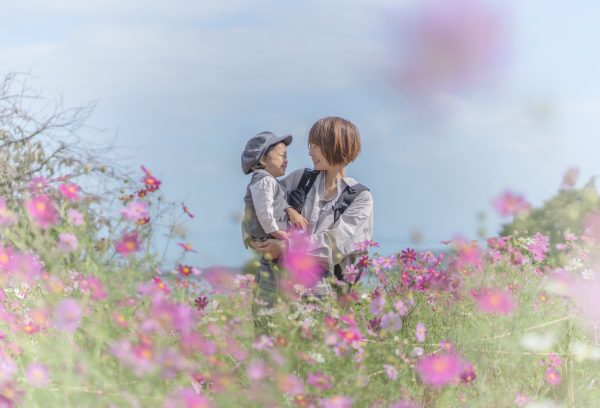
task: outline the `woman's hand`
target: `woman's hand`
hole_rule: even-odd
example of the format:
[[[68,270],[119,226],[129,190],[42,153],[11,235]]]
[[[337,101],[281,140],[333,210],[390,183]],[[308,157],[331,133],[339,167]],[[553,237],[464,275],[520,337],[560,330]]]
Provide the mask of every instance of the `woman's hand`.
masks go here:
[[[275,239],[269,239],[265,241],[260,241],[252,240],[248,243],[252,248],[263,255],[267,260],[273,259],[277,259],[281,257],[284,253],[286,249],[286,241],[283,241]]]

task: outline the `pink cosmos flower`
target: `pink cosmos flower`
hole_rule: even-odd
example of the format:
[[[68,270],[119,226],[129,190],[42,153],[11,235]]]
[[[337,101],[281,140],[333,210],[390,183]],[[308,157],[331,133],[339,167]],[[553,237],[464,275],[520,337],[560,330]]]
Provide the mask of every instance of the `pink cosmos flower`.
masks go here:
[[[82,276],[78,278],[79,286],[80,290],[90,294],[91,299],[98,301],[106,299],[107,296],[107,292],[101,280],[92,275],[88,275],[86,276]]]
[[[495,249],[488,249],[487,251],[487,255],[489,260],[492,264],[496,264],[502,260],[502,257],[501,252]]]
[[[279,389],[286,394],[293,396],[304,393],[304,388],[302,384],[298,378],[293,374],[283,375],[283,374],[279,376],[277,381]]]
[[[197,251],[192,248],[191,244],[187,243],[177,243],[178,246],[182,248],[185,252],[190,252],[197,253]]]
[[[121,239],[121,240],[116,243],[116,251],[122,255],[127,256],[134,252],[140,251],[140,244],[139,237],[137,232],[131,232],[129,233],[125,233]]]
[[[60,331],[70,333],[74,333],[79,326],[83,315],[82,311],[77,301],[71,298],[67,298],[58,303],[53,312],[53,321],[56,328]]]
[[[409,264],[412,263],[416,261],[416,251],[411,248],[407,248],[401,252],[400,258],[405,264]]]
[[[144,173],[144,178],[143,176],[142,181],[145,185],[147,190],[151,192],[155,191],[159,189],[162,182],[155,177],[153,175],[146,167],[142,165],[141,168]]]
[[[561,382],[561,377],[559,372],[553,367],[548,367],[545,374],[546,381],[551,385],[556,386],[554,385],[559,385]]]
[[[4,246],[4,245],[0,243],[0,271],[5,271],[7,270],[13,255],[13,251],[12,247],[8,246]]]
[[[28,282],[34,281],[36,279],[43,273],[43,267],[39,259],[33,255],[13,252],[10,257],[6,265],[6,270],[11,276],[18,280]],[[2,256],[1,252],[0,256]]]
[[[259,381],[265,378],[270,372],[269,368],[263,360],[254,360],[248,364],[247,371],[247,375],[250,380],[255,381]]]
[[[477,376],[474,368],[472,364],[467,362],[464,366],[459,376],[462,383],[467,385],[471,385],[475,380]]]
[[[154,359],[154,349],[152,344],[146,339],[142,338],[139,343],[133,345],[127,340],[123,340],[113,343],[109,348],[110,352],[118,358],[123,364],[132,369],[135,374],[139,376],[152,372],[156,370],[156,363]]]
[[[360,271],[355,265],[351,264],[350,264],[345,266],[343,273],[343,277],[345,282],[354,283],[359,275]]]
[[[482,253],[478,246],[477,241],[468,241],[462,238],[457,238],[453,240],[453,244],[457,252],[456,258],[452,266],[462,273],[469,266],[476,270],[480,270],[482,267],[482,261],[481,263]]]
[[[528,405],[530,401],[530,398],[526,395],[521,393],[517,393],[515,396],[514,402],[517,407],[524,407]]]
[[[187,333],[193,329],[196,315],[196,311],[189,306],[184,304],[180,304],[159,300],[161,301],[153,302],[151,311],[152,320],[156,321],[164,330],[174,330],[183,333]]]
[[[532,237],[534,241],[532,244],[527,245],[527,249],[531,252],[532,256],[535,261],[540,262],[545,259],[549,249],[549,238],[541,233],[537,233]]]
[[[333,397],[325,398],[320,400],[320,408],[352,408],[352,404],[353,400],[351,397],[338,395]]]
[[[562,359],[558,355],[554,353],[550,353],[547,357],[547,360],[550,365],[551,366],[558,369],[562,364]]]
[[[395,310],[402,316],[405,316],[408,312],[409,309],[408,308],[405,303],[401,300],[398,300],[394,305]]]
[[[77,201],[81,198],[79,196],[80,188],[79,186],[73,183],[67,182],[69,183],[64,183],[59,186],[58,189],[62,196],[66,199],[70,201]]]
[[[384,371],[385,371],[387,376],[390,380],[395,381],[397,378],[398,373],[395,367],[391,365],[384,365]]]
[[[315,388],[320,391],[323,391],[331,388],[333,384],[333,380],[332,377],[321,372],[314,373],[309,373],[307,379],[307,383]]]
[[[54,202],[47,196],[39,196],[28,199],[25,203],[25,206],[30,217],[33,223],[40,228],[44,229],[48,229],[49,227],[58,223],[58,211],[56,210]]]
[[[510,216],[523,215],[529,213],[531,206],[522,196],[508,191],[506,191],[500,196],[492,200],[492,204],[501,216],[505,217]]]
[[[426,334],[426,330],[425,325],[421,322],[419,322],[416,327],[415,333],[417,341],[421,343],[425,341]]]
[[[11,357],[9,353],[2,348],[0,351],[0,381],[3,383],[12,379],[13,379],[14,375],[17,370],[17,365]]]
[[[514,310],[515,304],[514,297],[510,291],[494,288],[483,288],[478,293],[474,293],[473,295],[476,301],[478,308],[483,312],[493,314],[510,314]]]
[[[121,209],[121,213],[122,217],[130,221],[137,222],[146,218],[148,218],[148,204],[144,201],[133,201],[125,208]]]
[[[49,186],[49,184],[47,179],[43,177],[38,176],[33,178],[32,178],[28,185],[29,190],[32,194],[36,195],[45,193],[45,192]]]
[[[383,313],[384,308],[386,304],[385,295],[382,293],[378,291],[374,291],[372,294],[372,298],[370,304],[370,313],[375,316],[377,316]]]
[[[75,209],[69,209],[67,213],[67,217],[70,223],[74,226],[78,226],[82,225],[84,221],[84,217],[82,213],[79,211]]]
[[[434,387],[442,387],[456,380],[461,373],[466,362],[455,354],[440,352],[440,353],[429,355],[419,360],[416,365],[416,368],[423,382]]]
[[[274,343],[273,338],[265,335],[261,335],[261,336],[255,339],[252,345],[253,349],[262,351],[271,349],[274,347]]]
[[[59,242],[57,247],[60,252],[69,253],[77,250],[79,246],[78,238],[73,234],[67,233],[59,233]]]
[[[32,363],[27,367],[26,372],[26,378],[29,384],[34,387],[38,388],[42,388],[48,384],[50,380],[49,371],[46,365],[36,363]]]

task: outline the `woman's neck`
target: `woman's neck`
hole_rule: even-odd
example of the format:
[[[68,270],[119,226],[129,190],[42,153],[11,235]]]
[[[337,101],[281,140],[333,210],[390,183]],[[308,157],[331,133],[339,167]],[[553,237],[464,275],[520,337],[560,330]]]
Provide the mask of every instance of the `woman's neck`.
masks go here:
[[[333,168],[325,171],[325,186],[327,187],[331,187],[336,185],[338,181],[344,177],[345,177],[345,171],[344,167],[336,167],[338,168]]]

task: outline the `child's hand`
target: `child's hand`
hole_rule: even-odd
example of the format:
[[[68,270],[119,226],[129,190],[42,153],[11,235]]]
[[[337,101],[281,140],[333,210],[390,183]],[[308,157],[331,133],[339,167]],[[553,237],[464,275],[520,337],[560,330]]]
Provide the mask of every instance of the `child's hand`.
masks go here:
[[[279,230],[273,232],[270,234],[276,238],[276,239],[285,241],[289,240],[289,236],[287,232]]]
[[[304,230],[306,230],[308,226],[308,222],[307,221],[302,215],[292,208],[288,208],[288,215],[291,223],[293,227],[298,228]]]

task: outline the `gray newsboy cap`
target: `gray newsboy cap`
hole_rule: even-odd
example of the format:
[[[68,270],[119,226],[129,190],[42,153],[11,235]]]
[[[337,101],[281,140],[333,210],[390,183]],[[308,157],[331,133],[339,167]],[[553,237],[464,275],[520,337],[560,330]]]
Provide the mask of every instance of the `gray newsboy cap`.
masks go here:
[[[249,139],[241,156],[241,164],[244,174],[250,174],[252,167],[258,163],[268,149],[268,148],[281,142],[288,146],[292,141],[292,136],[288,135],[279,137],[271,132],[262,132]]]

